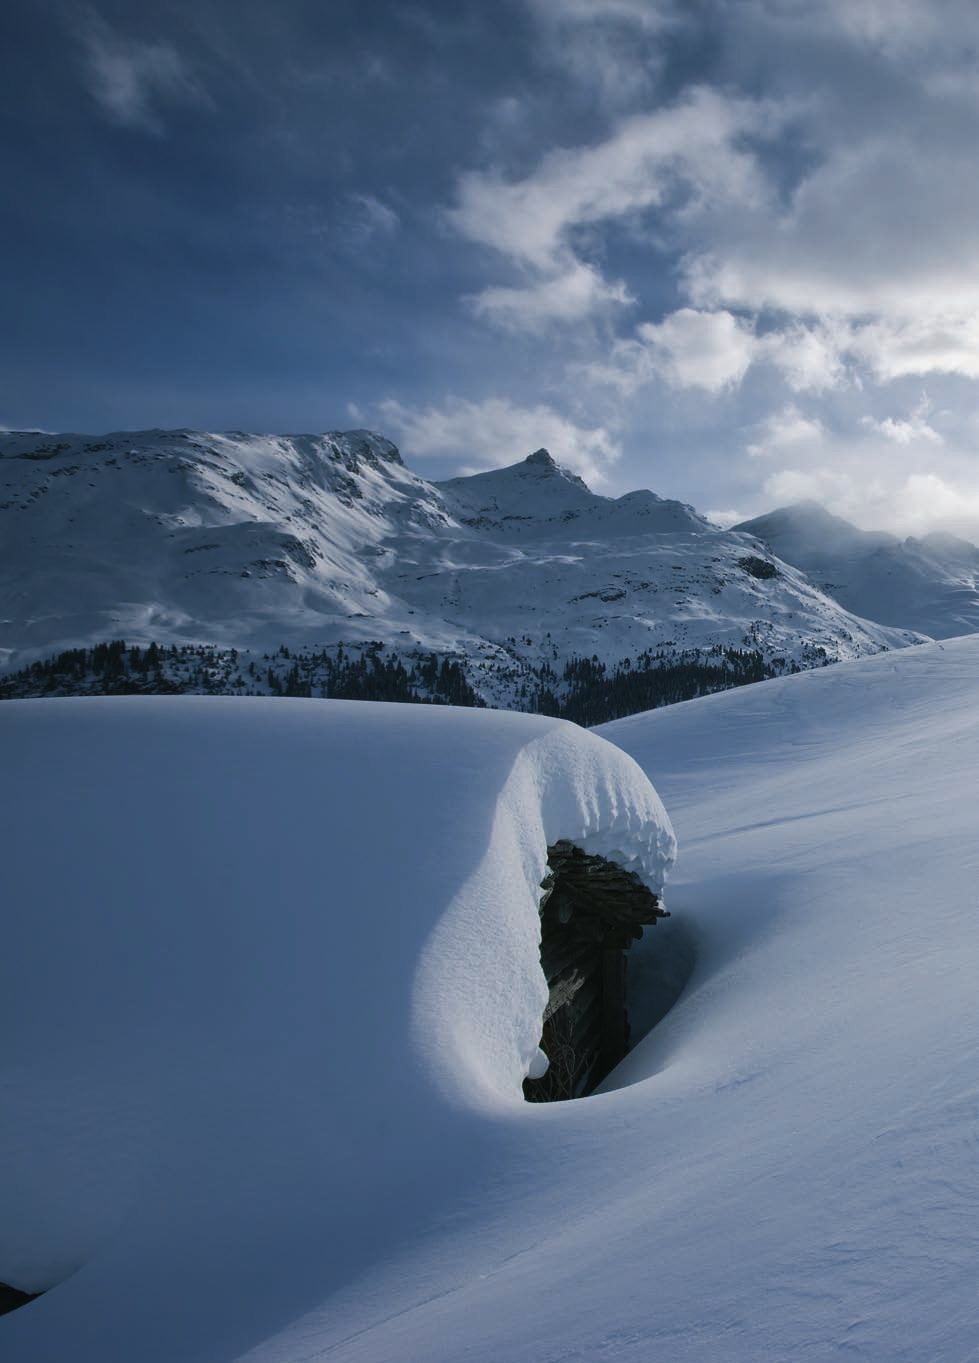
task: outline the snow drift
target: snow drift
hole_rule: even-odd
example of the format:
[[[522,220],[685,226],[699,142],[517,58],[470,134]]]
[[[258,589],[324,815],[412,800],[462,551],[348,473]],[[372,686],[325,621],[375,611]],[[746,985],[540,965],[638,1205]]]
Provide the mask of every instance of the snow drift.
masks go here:
[[[696,951],[693,971],[678,1003],[595,1095],[575,1103],[520,1104],[516,1085],[531,1057],[542,984],[531,969],[534,894],[546,841],[561,831],[660,875],[671,839],[646,784],[599,739],[517,715],[376,711],[289,702],[10,702],[3,720],[9,933],[3,968],[5,1146],[3,1215],[9,1263],[83,1268],[49,1294],[0,1322],[0,1354],[16,1363],[459,1363],[754,1363],[771,1360],[970,1363],[975,1357],[977,1011],[979,839],[979,637],[839,665],[636,716],[602,731],[650,772],[677,829],[682,857],[670,879],[669,908]],[[655,952],[669,930],[659,928],[634,950]]]
[[[0,1208],[0,1278],[26,1290],[61,1286],[0,1324],[0,1347],[9,1359],[180,1360],[232,1358],[341,1285],[466,1189],[473,1169],[494,1155],[488,1136],[500,1115],[522,1107],[521,1082],[535,1058],[547,992],[539,964],[538,896],[549,844],[563,838],[627,866],[658,891],[674,854],[671,828],[655,792],[629,757],[573,726],[519,715],[311,701],[118,698],[11,703],[0,710],[7,917],[0,985],[4,1134]]]

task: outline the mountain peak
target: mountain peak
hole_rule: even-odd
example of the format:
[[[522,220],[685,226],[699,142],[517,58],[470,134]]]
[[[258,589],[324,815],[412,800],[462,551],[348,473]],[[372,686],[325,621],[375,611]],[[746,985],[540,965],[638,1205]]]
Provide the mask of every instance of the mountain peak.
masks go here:
[[[548,477],[552,475],[578,488],[583,489],[591,496],[595,495],[581,477],[571,469],[557,462],[546,448],[541,447],[516,465],[510,466],[510,470],[518,475],[531,474],[538,478],[542,476]]]

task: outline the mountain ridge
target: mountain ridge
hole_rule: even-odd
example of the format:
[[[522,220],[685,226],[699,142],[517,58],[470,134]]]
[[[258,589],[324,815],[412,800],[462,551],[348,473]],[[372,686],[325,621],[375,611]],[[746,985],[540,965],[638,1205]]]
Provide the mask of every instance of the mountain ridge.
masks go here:
[[[919,641],[926,634],[857,617],[749,533],[715,527],[690,506],[641,490],[613,499],[594,492],[543,449],[508,467],[429,484],[407,468],[393,442],[366,430],[293,436],[181,430],[82,435],[0,434],[0,657],[11,670],[59,650],[85,648],[106,640],[244,650],[369,650],[379,643],[406,660],[436,655],[461,663],[478,694],[489,704],[520,707],[521,690],[552,668],[560,692],[562,667],[578,658],[612,670],[654,655],[749,650],[776,670],[867,654]]]
[[[979,631],[979,546],[942,532],[904,538],[884,531],[865,531],[809,500],[779,508],[735,526],[735,530],[756,536],[775,554],[799,568],[849,610],[862,617],[920,630],[938,639]]]

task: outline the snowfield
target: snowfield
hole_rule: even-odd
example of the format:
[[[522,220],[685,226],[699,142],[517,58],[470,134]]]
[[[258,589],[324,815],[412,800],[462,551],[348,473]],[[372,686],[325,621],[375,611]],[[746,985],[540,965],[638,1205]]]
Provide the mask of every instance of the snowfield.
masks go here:
[[[538,901],[548,845],[563,838],[627,866],[658,891],[674,855],[674,837],[657,795],[636,765],[616,748],[568,724],[512,714],[337,702],[153,697],[12,702],[2,708],[4,875],[7,906],[0,1003],[4,1036],[0,1280],[32,1292],[65,1280],[56,1292],[0,1323],[0,1351],[5,1359],[229,1359],[311,1306],[445,1209],[497,1160],[493,1131],[523,1116],[521,1081],[535,1061],[547,989],[538,962]]]
[[[977,888],[979,881],[979,636],[841,664],[625,719],[594,734],[523,715],[295,701],[138,698],[13,702],[1,707],[7,920],[0,1006],[4,1028],[0,1280],[55,1290],[0,1321],[0,1354],[14,1363],[314,1363],[522,1363],[782,1360],[964,1363],[977,1357]],[[592,1098],[567,1104],[523,1104],[519,1080],[533,1062],[545,989],[536,960],[536,897],[548,842],[564,837],[633,867],[658,888],[673,859],[671,826],[641,767],[664,798],[681,850],[667,892],[671,923],[647,933],[637,980],[679,939],[696,958],[683,997]]]

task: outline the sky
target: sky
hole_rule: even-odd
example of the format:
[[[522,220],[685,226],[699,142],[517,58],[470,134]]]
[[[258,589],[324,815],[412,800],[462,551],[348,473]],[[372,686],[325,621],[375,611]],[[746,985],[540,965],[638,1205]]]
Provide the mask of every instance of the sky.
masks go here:
[[[809,497],[864,526],[918,535],[939,528],[979,539],[979,9],[972,0],[278,0],[7,1],[0,17],[0,426],[93,432],[160,427],[299,432],[368,427],[395,439],[412,469],[433,480],[514,462],[542,445],[608,496],[647,486],[727,523]]]

